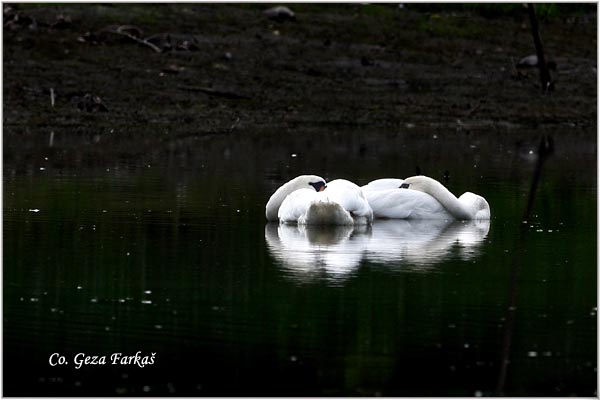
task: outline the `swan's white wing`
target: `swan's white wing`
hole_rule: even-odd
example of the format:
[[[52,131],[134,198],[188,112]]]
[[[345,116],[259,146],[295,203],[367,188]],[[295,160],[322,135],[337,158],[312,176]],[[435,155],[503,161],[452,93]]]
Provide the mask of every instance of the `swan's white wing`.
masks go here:
[[[392,178],[385,178],[381,179],[378,179],[370,182],[366,185],[362,186],[363,191],[380,190],[385,190],[398,189],[404,181],[402,179]]]
[[[408,189],[391,189],[389,190],[381,190],[365,191],[365,195],[369,203],[373,210],[374,216],[380,218],[405,219],[453,219],[450,215],[440,203],[433,197],[426,193]]]
[[[311,189],[298,189],[287,196],[279,208],[278,215],[279,221],[285,223],[298,223],[299,219],[305,215],[309,207],[313,201],[318,199],[318,192]]]
[[[354,217],[355,223],[364,224],[371,222],[373,215],[372,209],[366,197],[360,187],[349,181],[342,179],[338,179],[328,183],[326,191],[320,192],[320,195],[327,198],[331,201],[335,202],[339,204]]]

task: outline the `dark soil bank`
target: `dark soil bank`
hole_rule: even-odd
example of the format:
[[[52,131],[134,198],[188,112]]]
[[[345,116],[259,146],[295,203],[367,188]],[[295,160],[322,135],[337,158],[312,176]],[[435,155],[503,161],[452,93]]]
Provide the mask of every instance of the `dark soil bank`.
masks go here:
[[[540,32],[549,58],[556,61],[554,91],[542,95],[537,69],[516,69],[518,60],[535,52],[526,8],[494,16],[460,6],[442,8],[424,4],[349,5],[292,4],[295,18],[272,18],[263,12],[272,6],[267,4],[220,5],[214,4],[97,4],[41,5],[4,3],[4,169],[18,170],[41,149],[53,151],[53,161],[75,163],[91,154],[131,159],[167,148],[185,147],[189,141],[210,135],[242,135],[263,130],[279,130],[281,135],[301,134],[322,127],[353,130],[365,128],[394,132],[416,128],[435,131],[479,131],[518,132],[522,129],[559,133],[567,131],[596,143],[596,89],[597,23],[595,6],[573,8],[540,19]]]

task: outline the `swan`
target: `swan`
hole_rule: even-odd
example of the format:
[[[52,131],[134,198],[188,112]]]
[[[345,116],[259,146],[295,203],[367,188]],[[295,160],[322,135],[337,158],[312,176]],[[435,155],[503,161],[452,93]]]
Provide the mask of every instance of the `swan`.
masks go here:
[[[326,184],[322,178],[315,183],[314,176],[301,176],[287,183],[277,190],[269,200],[266,207],[267,220],[278,220],[283,223],[295,223],[303,225],[311,224],[318,225],[362,225],[371,224],[373,217],[373,212],[360,187],[353,183],[344,179],[337,179]],[[309,190],[306,185],[310,185],[314,188]]]
[[[369,183],[362,188],[374,212],[375,217],[384,218],[409,219],[446,219],[469,220],[483,220],[490,219],[491,214],[488,202],[482,197],[471,192],[467,192],[457,198],[439,182],[431,178],[420,175],[403,179],[380,179]]]

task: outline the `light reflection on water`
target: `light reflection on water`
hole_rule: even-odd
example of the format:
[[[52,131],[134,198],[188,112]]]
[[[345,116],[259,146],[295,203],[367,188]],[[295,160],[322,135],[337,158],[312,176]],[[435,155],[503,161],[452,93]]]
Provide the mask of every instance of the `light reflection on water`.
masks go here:
[[[265,226],[265,239],[270,253],[289,277],[299,282],[311,281],[322,277],[334,284],[342,284],[344,280],[353,274],[363,261],[380,264],[391,269],[426,272],[453,256],[465,261],[475,258],[490,229],[490,221],[406,220],[376,220],[372,226],[307,226],[270,223]]]

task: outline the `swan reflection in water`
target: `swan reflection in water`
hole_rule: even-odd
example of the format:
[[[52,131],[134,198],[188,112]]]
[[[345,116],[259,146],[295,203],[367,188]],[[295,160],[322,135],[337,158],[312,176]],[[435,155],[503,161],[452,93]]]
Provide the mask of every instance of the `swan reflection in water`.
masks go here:
[[[371,226],[308,226],[268,223],[265,228],[265,237],[269,251],[272,256],[291,279],[306,282],[321,278],[333,282],[341,282],[352,274],[363,261],[409,270],[427,272],[437,264],[451,258],[470,260],[478,256],[480,246],[487,236],[490,226],[490,220],[466,221],[426,220],[378,220]]]

